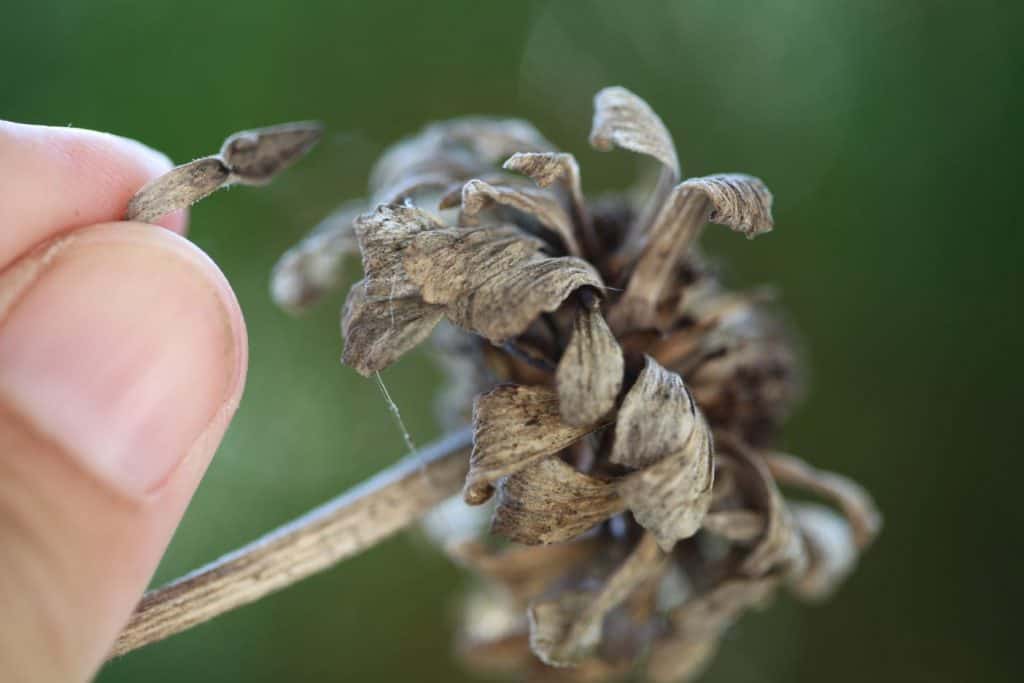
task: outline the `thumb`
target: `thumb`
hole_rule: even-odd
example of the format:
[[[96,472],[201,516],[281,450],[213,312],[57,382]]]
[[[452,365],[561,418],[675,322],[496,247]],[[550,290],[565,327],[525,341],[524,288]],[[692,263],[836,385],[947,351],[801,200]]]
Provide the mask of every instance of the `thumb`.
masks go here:
[[[235,297],[217,267],[191,243],[166,229],[134,223],[108,223],[80,229],[40,246],[0,273],[0,615],[0,679],[10,681],[78,682],[93,676],[149,580],[239,401],[247,361],[244,325]]]

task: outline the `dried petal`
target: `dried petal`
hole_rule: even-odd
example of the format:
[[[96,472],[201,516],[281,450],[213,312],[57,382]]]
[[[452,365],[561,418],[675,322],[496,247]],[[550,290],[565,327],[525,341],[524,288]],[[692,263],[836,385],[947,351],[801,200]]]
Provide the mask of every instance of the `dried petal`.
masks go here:
[[[824,506],[808,504],[793,504],[791,508],[795,520],[802,533],[808,556],[808,566],[802,574],[793,581],[791,588],[801,597],[808,600],[820,600],[830,596],[837,586],[852,570],[856,562],[858,553],[851,527],[843,517]]]
[[[232,174],[231,182],[252,185],[266,185],[276,174],[292,165],[308,152],[319,140],[323,132],[323,125],[317,122],[296,122],[236,133],[226,139],[219,153]]]
[[[475,572],[496,582],[520,600],[528,600],[540,594],[550,582],[568,573],[576,566],[593,556],[600,546],[594,539],[583,539],[575,542],[534,547],[510,547],[499,551],[491,550],[479,541],[468,541],[450,547],[449,552],[452,557]]]
[[[354,219],[366,209],[362,199],[344,204],[322,221],[299,243],[287,251],[278,261],[272,273],[271,292],[275,303],[289,312],[301,312],[315,303],[323,296],[341,285],[344,273],[343,267],[345,256],[358,253],[358,242],[355,235]]]
[[[654,644],[648,666],[648,676],[655,681],[684,681],[691,680],[702,671],[717,648],[717,644],[723,632],[749,608],[762,605],[772,594],[779,581],[777,576],[755,579],[727,579],[709,591],[686,602],[672,611],[669,616],[673,631],[671,636]]]
[[[493,164],[517,152],[545,152],[555,150],[554,146],[530,123],[521,119],[497,119],[482,117],[466,117],[432,125],[427,129],[428,133],[435,129],[447,145],[464,145],[470,147],[474,153],[488,164]]]
[[[610,460],[615,463],[641,469],[622,478],[617,487],[639,523],[653,532],[662,548],[668,551],[678,540],[695,534],[710,504],[713,484],[713,449],[710,430],[680,377],[657,364],[648,356],[644,369],[624,399],[618,415]]]
[[[651,534],[645,534],[631,554],[605,582],[597,593],[566,592],[556,599],[534,603],[529,608],[531,649],[545,663],[552,666],[571,666],[588,656],[601,640],[602,624],[606,615],[625,600],[639,586],[658,576],[662,572],[666,559]]]
[[[870,494],[859,484],[844,476],[816,468],[794,456],[782,454],[770,454],[765,457],[765,462],[772,475],[782,484],[800,487],[826,498],[836,504],[850,523],[858,549],[862,549],[871,543],[881,529],[882,518]]]
[[[205,157],[177,167],[149,182],[135,194],[129,202],[125,218],[131,220],[151,222],[171,212],[188,207],[217,190],[228,182],[230,172],[219,157]]]
[[[542,313],[555,311],[571,293],[585,286],[603,289],[600,277],[591,265],[575,257],[549,258],[537,252],[543,243],[511,227],[461,229],[457,228],[429,231],[413,240],[404,261],[405,270],[412,281],[421,288],[423,299],[428,302],[447,305],[447,315],[456,325],[479,333],[497,344],[522,333]]]
[[[704,224],[709,221],[727,225],[751,238],[772,228],[771,206],[772,196],[763,182],[754,177],[740,174],[727,174],[688,179],[673,190],[652,224],[649,237],[636,263],[624,296],[617,305],[616,323],[625,329],[653,325],[655,311],[664,297],[678,286],[678,274],[683,256],[695,240]]]
[[[766,528],[766,521],[764,516],[758,512],[749,510],[735,509],[708,512],[701,525],[703,530],[720,536],[732,542],[743,543],[751,542],[762,536]]]
[[[560,411],[564,420],[570,425],[591,425],[597,422],[612,410],[622,385],[624,365],[622,350],[612,334],[599,310],[592,310],[587,306],[580,306],[575,319],[573,331],[568,345],[558,365],[556,376]]]
[[[386,367],[427,338],[437,323],[442,319],[444,311],[443,307],[425,304],[416,296],[374,297],[367,294],[367,280],[355,284],[349,291],[342,322],[342,331],[345,343],[342,361],[365,376],[369,375]]]
[[[511,385],[501,385],[478,397],[474,404],[474,445],[464,491],[465,502],[475,505],[483,503],[491,497],[493,484],[500,479],[531,465],[540,459],[557,453],[580,439],[593,429],[592,425],[573,426],[564,423],[559,413],[557,395],[546,387]]]
[[[670,134],[661,119],[644,100],[625,88],[616,86],[605,88],[598,92],[594,100],[595,109],[589,143],[598,150],[608,151],[617,146],[634,152],[651,156],[659,160],[678,179],[681,173],[674,143]]]
[[[624,509],[624,503],[611,484],[579,472],[556,457],[546,457],[509,476],[500,483],[498,502],[492,524],[491,531],[514,541],[530,545],[563,542],[574,538]]]
[[[463,214],[472,218],[493,204],[504,205],[535,217],[543,226],[551,230],[561,238],[569,253],[577,256],[581,253],[574,231],[572,220],[555,197],[541,190],[526,188],[516,188],[505,184],[492,185],[482,180],[475,179],[469,181],[463,186],[461,196]]]
[[[768,575],[776,570],[797,570],[802,566],[804,559],[797,529],[784,500],[762,459],[735,439],[722,435],[719,446],[728,446],[727,452],[719,453],[724,461],[730,463],[746,504],[756,510],[764,521],[763,532],[756,544],[742,562],[739,570],[748,576],[757,577]]]
[[[592,220],[583,195],[579,166],[574,156],[566,153],[534,153],[522,152],[513,155],[503,164],[503,168],[529,176],[540,188],[546,188],[557,182],[562,183],[568,191],[571,203],[572,218],[581,231],[589,254],[596,254],[599,249],[599,243],[595,234]]]

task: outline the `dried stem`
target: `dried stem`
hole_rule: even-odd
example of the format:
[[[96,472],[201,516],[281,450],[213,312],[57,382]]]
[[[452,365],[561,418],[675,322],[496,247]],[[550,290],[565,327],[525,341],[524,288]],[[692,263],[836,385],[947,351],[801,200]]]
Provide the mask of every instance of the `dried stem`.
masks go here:
[[[467,452],[472,442],[472,430],[466,427],[414,453],[347,492],[237,550],[161,588],[147,593],[113,647],[111,658],[168,637],[274,592],[369,548],[420,518],[430,508],[460,491],[468,465]]]

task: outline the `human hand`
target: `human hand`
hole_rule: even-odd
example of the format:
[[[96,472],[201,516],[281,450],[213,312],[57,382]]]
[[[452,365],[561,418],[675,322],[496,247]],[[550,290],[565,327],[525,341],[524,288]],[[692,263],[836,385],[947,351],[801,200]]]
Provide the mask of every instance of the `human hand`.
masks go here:
[[[215,264],[183,236],[187,222],[183,214],[168,215],[159,226],[119,221],[133,192],[171,167],[166,157],[130,140],[91,131],[0,123],[0,680],[57,683],[86,681],[96,672],[146,586],[239,403],[246,373],[247,347],[244,323],[234,293]]]

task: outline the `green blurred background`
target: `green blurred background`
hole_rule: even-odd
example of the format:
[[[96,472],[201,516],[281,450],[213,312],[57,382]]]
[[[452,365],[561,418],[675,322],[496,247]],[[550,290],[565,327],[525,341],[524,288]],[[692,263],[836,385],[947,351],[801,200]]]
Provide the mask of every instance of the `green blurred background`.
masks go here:
[[[252,366],[241,410],[155,578],[162,583],[248,540],[352,485],[403,454],[403,441],[376,386],[339,365],[338,295],[301,320],[288,319],[269,302],[266,278],[278,254],[341,200],[362,195],[369,166],[384,145],[432,120],[473,112],[522,115],[580,159],[588,192],[628,185],[643,165],[632,154],[597,154],[587,147],[592,94],[602,85],[623,84],[647,98],[673,131],[687,175],[742,169],[765,178],[775,193],[776,232],[751,244],[723,230],[708,232],[709,249],[726,261],[736,284],[777,283],[810,351],[811,391],[785,431],[783,447],[858,478],[874,492],[886,516],[887,528],[850,581],[829,604],[809,609],[782,597],[771,610],[746,618],[730,635],[705,681],[1012,681],[1020,599],[1016,584],[1021,546],[1020,460],[1021,232],[1019,188],[1024,51],[1020,46],[1021,3],[913,1],[865,2],[403,2],[165,1],[6,2],[0,12],[0,116],[16,120],[103,129],[138,138],[182,161],[211,151],[233,130],[295,119],[322,118],[331,132],[312,156],[267,189],[224,192],[194,210],[191,235],[222,267],[237,291],[250,328]],[[99,681],[469,680],[450,655],[455,599],[465,578],[419,536],[407,533],[325,574],[105,667]],[[427,354],[419,352],[383,375],[418,444],[438,435],[430,400],[439,375]]]

